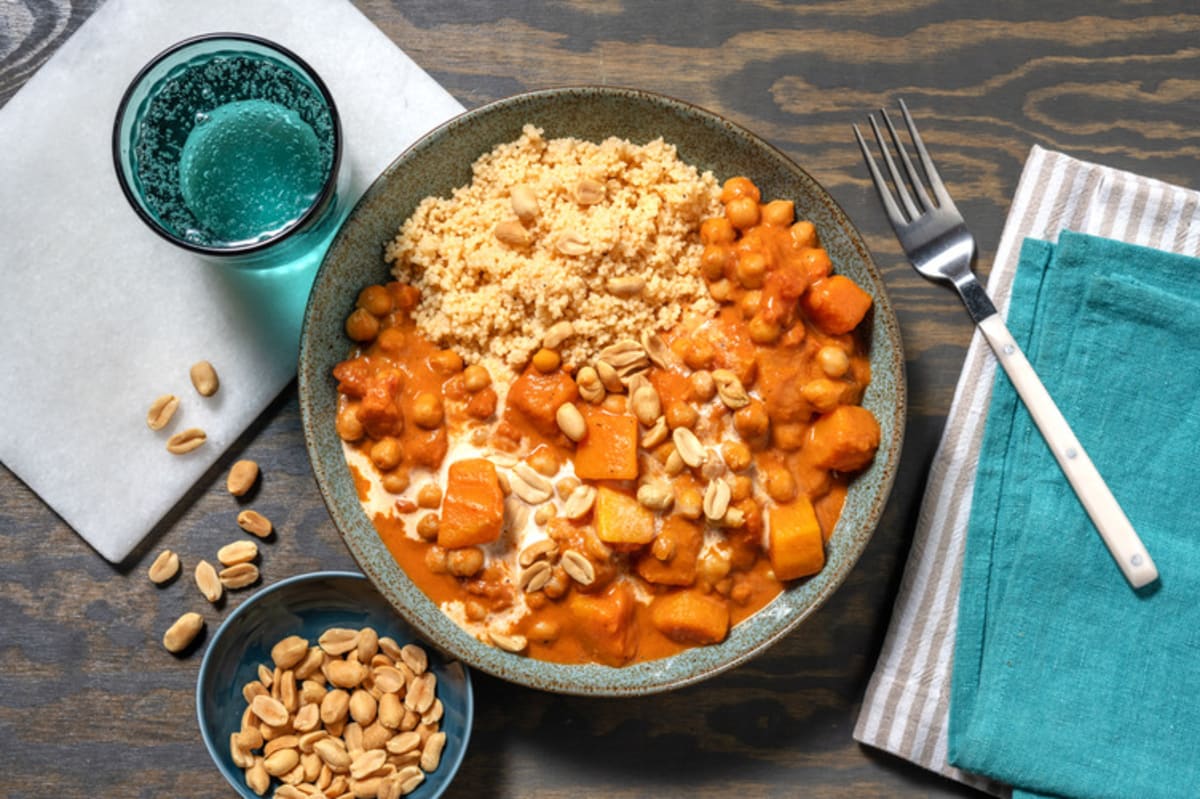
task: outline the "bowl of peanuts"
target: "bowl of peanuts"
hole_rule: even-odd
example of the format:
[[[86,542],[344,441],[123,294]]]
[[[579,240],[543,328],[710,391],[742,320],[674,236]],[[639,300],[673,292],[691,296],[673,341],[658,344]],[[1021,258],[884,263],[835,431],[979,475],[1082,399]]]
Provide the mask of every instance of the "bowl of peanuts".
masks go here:
[[[428,799],[439,796],[452,781],[467,748],[473,717],[473,695],[468,669],[422,642],[363,575],[351,572],[318,572],[291,577],[265,588],[239,606],[217,630],[200,666],[196,695],[198,721],[204,742],[220,771],[242,798],[269,796],[290,799],[320,795]]]
[[[876,529],[898,469],[906,412],[904,362],[898,325],[878,270],[854,225],[820,184],[778,149],[716,114],[658,94],[610,87],[575,87],[529,92],[474,109],[434,130],[395,160],[364,194],[335,238],[316,276],[303,323],[298,378],[306,445],[321,494],[350,552],[377,589],[424,636],[471,667],[523,686],[576,695],[629,696],[676,689],[734,668],[783,638],[820,608],[846,578]]]

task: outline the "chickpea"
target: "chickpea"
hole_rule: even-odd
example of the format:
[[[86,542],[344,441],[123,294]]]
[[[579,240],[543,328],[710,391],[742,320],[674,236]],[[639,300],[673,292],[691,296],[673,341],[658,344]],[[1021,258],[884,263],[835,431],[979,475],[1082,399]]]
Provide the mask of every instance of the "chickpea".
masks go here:
[[[701,269],[703,276],[710,280],[719,280],[725,275],[725,266],[729,256],[729,251],[725,246],[718,244],[710,244],[705,246],[701,256]]]
[[[715,346],[703,335],[689,338],[683,348],[682,358],[687,366],[694,370],[710,369],[716,356]]]
[[[748,329],[752,340],[757,344],[768,345],[776,343],[779,339],[782,332],[780,324],[776,321],[768,320],[761,315],[757,315],[748,323]]]
[[[434,574],[445,574],[447,571],[447,550],[441,546],[433,545],[426,550],[425,557],[425,563],[430,572]]]
[[[347,403],[339,411],[336,418],[336,431],[341,439],[348,442],[353,442],[361,440],[365,433],[364,428],[357,415],[358,403],[351,404]]]
[[[449,573],[457,577],[471,577],[475,575],[484,567],[484,553],[479,547],[467,547],[451,550],[447,556],[446,563]]]
[[[604,399],[600,406],[606,411],[613,414],[625,414],[628,409],[628,399],[626,395],[622,394],[609,394]]]
[[[736,475],[731,486],[731,501],[736,502],[740,502],[751,497],[753,493],[754,484],[752,478],[747,475]]]
[[[728,219],[721,217],[705,219],[701,224],[700,231],[701,242],[706,245],[732,244],[736,239],[736,232]]]
[[[476,364],[474,364],[466,367],[463,373],[463,384],[467,391],[473,393],[487,387],[491,384],[491,376],[486,367]]]
[[[731,561],[729,555],[719,548],[715,547],[700,559],[697,565],[698,575],[710,585],[714,585],[727,577],[731,569]]]
[[[345,323],[345,331],[348,337],[357,342],[364,343],[372,341],[378,335],[380,327],[379,320],[363,308],[357,308],[348,317]]]
[[[682,427],[691,428],[697,423],[699,416],[698,411],[686,402],[674,401],[668,404],[665,411],[665,415],[668,426],[673,430]]]
[[[437,514],[433,513],[429,513],[421,517],[417,525],[417,532],[424,540],[436,540],[440,525],[440,520]]]
[[[370,285],[361,290],[357,298],[356,305],[377,317],[383,317],[392,311],[393,307],[392,295],[384,285]]]
[[[526,635],[529,639],[545,643],[550,643],[557,639],[560,629],[558,624],[549,620],[539,620],[531,625]]]
[[[816,247],[805,249],[801,256],[801,263],[808,278],[812,281],[828,276],[832,270],[832,263],[826,250]]]
[[[777,448],[786,451],[797,451],[803,446],[808,434],[808,426],[801,423],[781,423],[773,426],[772,431],[772,441]]]
[[[801,389],[801,395],[818,411],[824,413],[832,410],[839,404],[842,392],[842,388],[840,384],[825,378],[819,378],[806,383]]]
[[[429,356],[429,365],[437,372],[448,375],[455,374],[463,370],[464,366],[463,361],[460,355],[452,350],[440,350]]]
[[[760,212],[758,202],[748,197],[741,197],[728,201],[725,206],[725,213],[731,224],[736,228],[743,231],[747,230],[757,225],[760,219]]]
[[[383,488],[390,493],[395,494],[400,494],[407,490],[411,479],[406,471],[391,471],[383,476],[382,481]]]
[[[769,419],[762,401],[753,398],[748,405],[738,410],[734,415],[734,425],[735,429],[743,439],[753,439],[765,434],[769,425]]]
[[[414,423],[420,427],[427,429],[435,429],[441,425],[444,417],[442,398],[433,392],[424,391],[417,394],[414,399],[411,411],[411,417]]]
[[[472,599],[464,603],[464,613],[469,620],[477,622],[482,621],[487,617],[487,608],[480,602]]]
[[[545,596],[551,599],[558,599],[565,595],[570,585],[570,577],[561,566],[555,566],[552,572],[549,580],[542,590]]]
[[[783,464],[773,463],[765,467],[764,486],[769,497],[777,502],[783,503],[788,502],[795,498],[797,491],[797,484],[791,472]]]
[[[655,538],[651,547],[651,551],[654,557],[658,560],[664,562],[671,560],[674,556],[676,551],[676,546],[673,540],[664,536],[660,535]]]
[[[387,436],[374,443],[370,450],[370,458],[377,468],[383,471],[391,470],[400,464],[403,459],[403,452],[399,441],[391,436]]]
[[[395,308],[405,311],[409,311],[416,307],[420,299],[420,290],[410,284],[395,281],[388,283],[386,287],[390,293]]]
[[[743,287],[750,289],[758,289],[762,287],[768,264],[765,254],[759,251],[753,251],[743,254],[738,261],[736,271],[737,278]]]
[[[435,509],[440,506],[442,498],[442,490],[435,482],[427,482],[418,490],[417,501],[419,507],[429,509]]]
[[[733,289],[732,285],[728,279],[721,279],[709,284],[710,295],[718,302],[725,302],[731,298]]]
[[[799,247],[817,247],[817,238],[815,227],[811,221],[803,220],[792,225],[789,230],[792,239],[795,245]]]
[[[532,468],[539,473],[547,477],[554,477],[561,467],[561,463],[556,453],[550,447],[544,446],[539,446],[526,460]]]
[[[797,347],[804,341],[807,336],[807,332],[803,322],[797,322],[784,333],[779,342],[782,347]]]
[[[395,355],[401,353],[404,348],[406,340],[405,334],[399,329],[392,327],[387,327],[380,331],[377,337],[377,344],[382,351],[391,355]]]
[[[790,200],[774,200],[763,205],[761,212],[763,224],[771,226],[784,227],[790,226],[794,220],[794,203]]]
[[[716,384],[711,372],[702,369],[692,373],[689,377],[690,395],[693,400],[702,403],[710,401],[716,395]]]
[[[494,389],[489,386],[477,392],[467,404],[467,413],[474,418],[484,420],[488,419],[495,413],[498,402],[498,395]]]
[[[739,301],[739,307],[745,319],[751,319],[757,314],[761,307],[762,301],[762,295],[760,290],[755,289],[745,292]]]
[[[561,364],[561,358],[558,352],[543,347],[534,354],[532,360],[533,365],[539,372],[546,373],[550,373],[556,371]]]
[[[728,179],[723,185],[719,200],[724,204],[736,198],[743,197],[750,197],[756,204],[762,198],[758,188],[749,178],[742,176],[736,176]]]
[[[745,605],[751,597],[752,593],[752,589],[747,582],[739,580],[735,582],[734,586],[729,595],[729,598],[740,605]]]
[[[816,356],[817,363],[825,375],[830,378],[841,378],[849,371],[850,361],[846,351],[835,345],[826,345],[819,350]]]
[[[727,440],[722,445],[722,456],[729,469],[735,472],[742,471],[749,467],[751,460],[751,450],[743,441]]]
[[[556,481],[555,488],[559,498],[565,501],[570,495],[581,483],[579,479],[573,476],[567,476]]]

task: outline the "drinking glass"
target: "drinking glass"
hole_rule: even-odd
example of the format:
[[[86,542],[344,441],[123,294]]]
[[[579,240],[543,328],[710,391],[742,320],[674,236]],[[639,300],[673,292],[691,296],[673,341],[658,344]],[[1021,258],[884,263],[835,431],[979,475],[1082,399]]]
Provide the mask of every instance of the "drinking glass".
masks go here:
[[[328,244],[340,221],[339,188],[343,143],[341,125],[334,100],[321,78],[298,55],[264,38],[240,33],[214,33],[183,40],[159,54],[136,75],[119,105],[113,132],[113,156],[119,183],[134,210],[154,232],[178,246],[205,257],[244,268],[264,268],[292,262]]]

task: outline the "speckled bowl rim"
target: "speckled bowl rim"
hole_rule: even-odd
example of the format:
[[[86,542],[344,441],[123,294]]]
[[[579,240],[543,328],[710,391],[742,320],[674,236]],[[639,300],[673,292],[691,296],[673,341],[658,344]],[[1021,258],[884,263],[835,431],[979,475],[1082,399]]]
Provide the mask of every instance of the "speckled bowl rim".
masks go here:
[[[472,667],[516,684],[558,693],[589,696],[636,696],[676,689],[711,677],[745,663],[794,630],[836,591],[868,544],[887,503],[901,455],[906,409],[905,369],[899,327],[880,275],[861,236],[834,199],[805,171],[783,153],[745,129],[709,111],[677,99],[637,89],[602,86],[574,86],[540,90],[512,96],[466,112],[435,128],[400,155],[365,192],[340,230],[316,276],[303,322],[298,377],[303,429],[314,473],[325,503],[350,552],[377,588],[417,630],[441,649]],[[530,123],[541,124],[532,110],[562,101],[594,101],[628,102],[632,113],[648,105],[685,118],[713,134],[741,139],[788,173],[788,179],[818,201],[836,229],[821,229],[826,244],[831,235],[857,259],[851,268],[835,259],[835,267],[866,284],[875,300],[871,318],[872,382],[863,401],[878,417],[884,436],[874,463],[851,485],[844,512],[830,540],[825,568],[816,576],[791,586],[766,607],[733,628],[724,643],[689,650],[669,658],[620,666],[558,664],[511,654],[477,641],[456,625],[399,568],[361,507],[331,419],[337,393],[330,369],[349,350],[349,341],[338,342],[342,355],[325,352],[332,344],[313,340],[314,318],[325,312],[337,312],[342,320],[353,307],[354,293],[343,287],[344,305],[336,309],[321,309],[323,292],[338,290],[331,273],[342,245],[348,241],[358,216],[391,180],[403,180],[406,167],[420,159],[437,156],[439,145],[491,115],[510,113],[525,106]],[[564,135],[548,129],[547,135]]]
[[[212,739],[206,720],[204,689],[208,681],[207,677],[220,642],[224,635],[240,621],[241,617],[251,612],[267,596],[284,591],[293,591],[304,584],[321,581],[348,580],[369,582],[369,578],[361,573],[342,570],[331,570],[305,573],[288,577],[259,590],[233,610],[218,627],[206,649],[197,676],[194,697],[197,721],[203,742],[213,762],[230,785],[240,796],[250,797],[254,795],[239,774],[230,770],[218,749],[223,744]],[[474,722],[474,691],[469,668],[462,664],[464,706],[462,742],[446,753],[435,774],[439,786],[424,799],[438,799],[454,780],[468,749]],[[408,621],[401,613],[399,621]]]

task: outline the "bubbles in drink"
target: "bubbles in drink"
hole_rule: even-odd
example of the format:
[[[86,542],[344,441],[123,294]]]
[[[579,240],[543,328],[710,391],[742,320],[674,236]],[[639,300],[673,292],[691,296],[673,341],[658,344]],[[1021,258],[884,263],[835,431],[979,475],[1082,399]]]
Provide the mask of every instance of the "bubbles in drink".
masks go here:
[[[289,66],[266,56],[218,52],[191,60],[167,75],[148,100],[135,135],[134,154],[137,177],[148,205],[164,224],[185,239],[201,245],[235,245],[263,240],[296,222],[314,201],[332,167],[334,123],[319,93]]]

